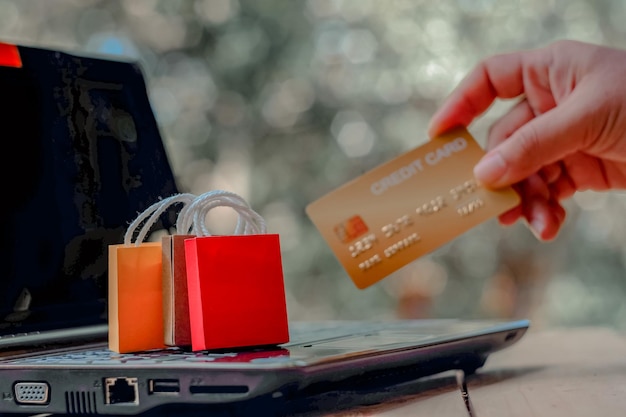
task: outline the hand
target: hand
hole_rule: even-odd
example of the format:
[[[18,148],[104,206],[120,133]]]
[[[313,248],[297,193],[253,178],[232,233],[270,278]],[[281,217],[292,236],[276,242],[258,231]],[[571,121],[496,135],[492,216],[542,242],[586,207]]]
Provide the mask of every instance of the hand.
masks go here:
[[[522,216],[527,220],[531,229],[539,239],[550,240],[556,236],[565,218],[565,211],[559,201],[572,196],[576,191],[620,189],[626,188],[626,51],[572,41],[559,41],[544,48],[492,56],[481,62],[461,83],[447,99],[432,119],[429,128],[429,135],[435,136],[457,125],[467,126],[490,106],[496,98],[509,99],[519,97],[519,102],[492,126],[488,134],[487,153],[473,170],[476,178],[486,186],[493,188],[514,185],[521,197],[521,205],[500,216],[501,224],[512,224]]]

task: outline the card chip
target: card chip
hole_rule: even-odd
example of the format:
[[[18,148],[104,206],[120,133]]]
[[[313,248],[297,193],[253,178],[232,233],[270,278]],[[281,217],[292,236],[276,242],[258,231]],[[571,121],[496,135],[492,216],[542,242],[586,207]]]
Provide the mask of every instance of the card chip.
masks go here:
[[[354,215],[345,221],[335,226],[334,229],[335,233],[342,243],[347,243],[367,233],[369,229],[363,220],[359,215]]]

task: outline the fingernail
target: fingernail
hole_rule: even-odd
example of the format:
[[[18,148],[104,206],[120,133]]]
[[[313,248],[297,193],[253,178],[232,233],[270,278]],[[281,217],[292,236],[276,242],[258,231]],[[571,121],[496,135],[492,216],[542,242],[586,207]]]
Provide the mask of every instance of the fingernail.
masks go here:
[[[499,152],[491,152],[483,157],[474,168],[474,174],[479,182],[489,185],[493,184],[495,185],[501,178],[505,172],[507,167]]]
[[[537,239],[542,240],[542,235],[544,231],[546,225],[544,220],[543,217],[535,217],[530,223],[530,229]]]

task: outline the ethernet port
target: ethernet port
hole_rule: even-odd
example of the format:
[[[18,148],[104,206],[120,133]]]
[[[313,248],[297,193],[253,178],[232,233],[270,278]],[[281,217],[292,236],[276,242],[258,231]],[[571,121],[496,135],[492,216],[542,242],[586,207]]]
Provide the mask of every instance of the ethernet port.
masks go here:
[[[105,394],[105,404],[114,404],[139,405],[138,384],[137,378],[123,377],[113,377],[111,378],[105,378],[104,382]]]

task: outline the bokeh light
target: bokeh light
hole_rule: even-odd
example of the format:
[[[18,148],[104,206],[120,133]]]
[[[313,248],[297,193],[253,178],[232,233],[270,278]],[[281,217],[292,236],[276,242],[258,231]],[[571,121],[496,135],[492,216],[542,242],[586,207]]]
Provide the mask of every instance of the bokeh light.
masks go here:
[[[582,192],[567,202],[568,218],[557,241],[539,244],[522,223],[505,229],[491,220],[366,290],[357,290],[305,215],[304,206],[326,193],[396,155],[426,141],[426,124],[438,105],[473,66],[488,55],[524,48],[535,48],[564,37],[626,48],[626,7],[622,0],[413,0],[297,0],[286,2],[247,0],[0,0],[0,39],[5,42],[138,61],[145,73],[150,97],[181,190],[198,193],[221,187],[242,195],[267,219],[270,231],[280,233],[289,313],[292,319],[416,317],[529,317],[538,325],[603,324],[626,330],[626,194]],[[500,101],[469,129],[483,144],[490,124],[512,104]],[[214,227],[227,233],[233,220],[228,213],[215,214]]]

